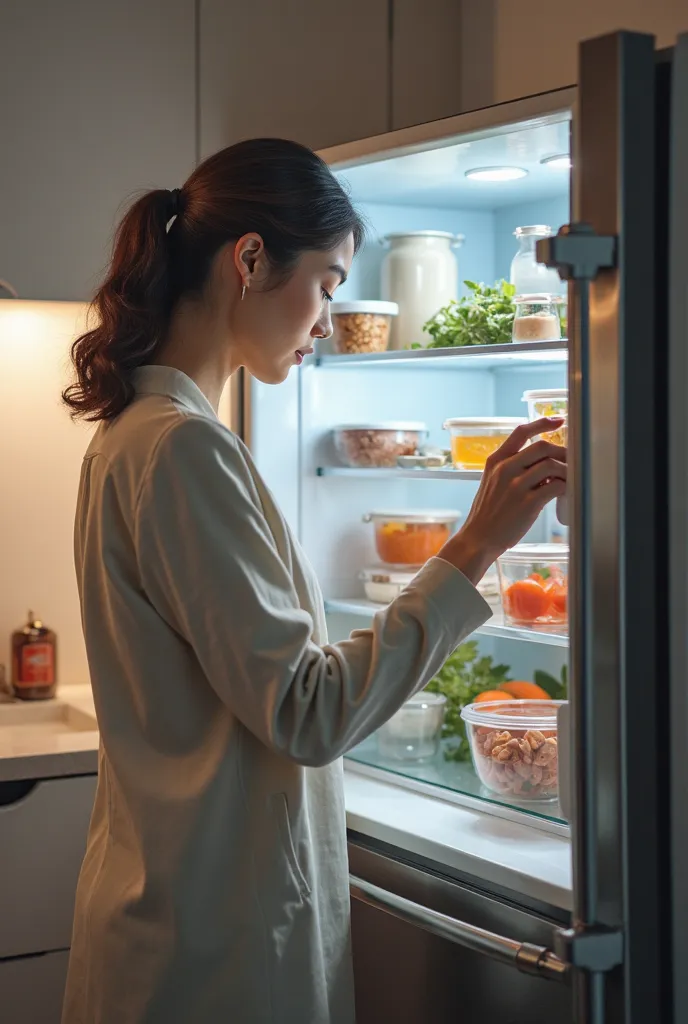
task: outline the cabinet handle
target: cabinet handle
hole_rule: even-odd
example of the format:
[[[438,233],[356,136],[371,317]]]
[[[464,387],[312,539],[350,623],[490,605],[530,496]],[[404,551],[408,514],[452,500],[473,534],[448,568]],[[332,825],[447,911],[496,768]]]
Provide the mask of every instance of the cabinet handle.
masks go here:
[[[567,980],[569,966],[548,948],[528,943],[522,943],[445,915],[381,888],[361,878],[349,875],[351,896],[376,909],[381,910],[437,936],[506,964],[512,965],[525,973],[555,980]]]
[[[18,803],[25,799],[38,785],[38,780],[13,780],[0,782],[0,808]]]

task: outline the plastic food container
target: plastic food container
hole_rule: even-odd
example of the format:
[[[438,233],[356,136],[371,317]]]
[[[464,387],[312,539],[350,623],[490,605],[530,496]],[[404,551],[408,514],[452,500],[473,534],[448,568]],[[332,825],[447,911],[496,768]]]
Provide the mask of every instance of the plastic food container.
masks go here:
[[[377,731],[378,750],[381,757],[389,761],[418,763],[430,760],[438,754],[446,701],[445,695],[422,692],[411,697],[394,716]]]
[[[444,428],[450,431],[452,458],[455,468],[462,470],[483,470],[488,457],[497,450],[515,428],[527,421],[522,418],[494,417],[464,417],[445,420]]]
[[[540,342],[561,340],[561,327],[559,317],[560,298],[555,295],[541,294],[515,296],[514,303],[516,308],[513,325],[512,338],[513,342]]]
[[[569,552],[567,544],[539,544],[523,543],[505,552],[497,561],[505,624],[564,634],[568,629],[568,572]]]
[[[396,302],[361,300],[360,301],[340,302],[331,304],[331,313],[333,325],[333,342],[336,352],[343,354],[356,354],[382,352],[387,350],[389,341],[392,318],[398,315],[400,309]]]
[[[427,436],[427,428],[424,423],[412,422],[384,423],[340,426],[333,431],[335,449],[339,457],[346,466],[357,468],[392,468],[397,466],[397,459],[401,456],[414,455]]]
[[[512,700],[466,705],[461,712],[466,728],[475,770],[481,781],[488,789],[505,797],[513,797],[516,802],[556,800],[559,790],[557,715],[558,709],[565,701]]]
[[[524,392],[522,400],[527,403],[530,422],[543,417],[560,416],[565,417],[565,422],[558,430],[539,435],[544,439],[552,443],[565,446],[567,442],[568,390],[568,389],[551,389],[547,390],[531,390]]]
[[[460,512],[452,510],[433,510],[429,511],[376,511],[369,513],[364,517],[364,521],[373,523],[375,531],[375,540],[377,552],[382,562],[389,566],[419,568],[429,559],[437,554],[449,539],[460,516]]]
[[[411,572],[396,571],[383,567],[375,567],[361,571],[360,578],[363,582],[366,596],[370,601],[384,605],[390,604],[414,579],[415,573]]]

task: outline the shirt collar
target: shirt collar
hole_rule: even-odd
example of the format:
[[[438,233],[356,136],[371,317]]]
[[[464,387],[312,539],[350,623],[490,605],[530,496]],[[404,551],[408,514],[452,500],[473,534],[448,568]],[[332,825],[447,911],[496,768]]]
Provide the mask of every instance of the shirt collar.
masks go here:
[[[195,382],[183,372],[173,367],[152,364],[139,367],[135,372],[133,378],[134,387],[137,395],[155,394],[167,396],[180,405],[195,413],[214,419],[218,418],[211,404]]]

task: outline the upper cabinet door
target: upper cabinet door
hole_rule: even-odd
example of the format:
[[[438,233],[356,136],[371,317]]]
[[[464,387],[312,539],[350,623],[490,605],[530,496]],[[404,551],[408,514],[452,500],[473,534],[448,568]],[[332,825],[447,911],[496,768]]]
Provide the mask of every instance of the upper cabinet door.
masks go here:
[[[280,0],[269,5],[254,3],[228,3],[224,0],[203,0],[200,16],[200,148],[202,157],[244,138],[268,135],[290,138],[317,149],[383,132],[388,128],[389,9],[387,0],[348,0],[344,6],[310,0]]]
[[[461,94],[462,71],[461,38],[462,4],[455,0],[392,0],[391,35],[392,39],[391,66],[390,130],[402,128],[455,115],[462,111]]]

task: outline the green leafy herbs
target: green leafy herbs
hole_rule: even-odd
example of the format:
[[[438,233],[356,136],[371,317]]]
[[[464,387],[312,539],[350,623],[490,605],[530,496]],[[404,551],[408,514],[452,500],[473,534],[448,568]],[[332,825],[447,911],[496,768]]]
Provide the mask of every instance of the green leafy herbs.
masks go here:
[[[470,293],[458,301],[452,301],[436,313],[424,326],[424,330],[432,339],[427,348],[440,348],[511,343],[515,311],[514,298],[515,287],[502,279],[493,287],[470,281],[464,282]]]
[[[566,700],[568,697],[568,678],[567,665],[562,666],[560,680],[543,671],[537,669],[534,674],[534,682],[547,692],[550,697],[555,700]]]
[[[470,749],[466,735],[465,724],[461,718],[461,709],[466,705],[473,702],[480,693],[494,688],[509,679],[509,667],[505,665],[495,665],[491,656],[478,657],[478,642],[471,641],[461,644],[445,663],[440,671],[426,687],[429,692],[443,694],[447,699],[442,737],[456,739],[455,743],[445,749],[446,760],[463,761],[470,759]]]

